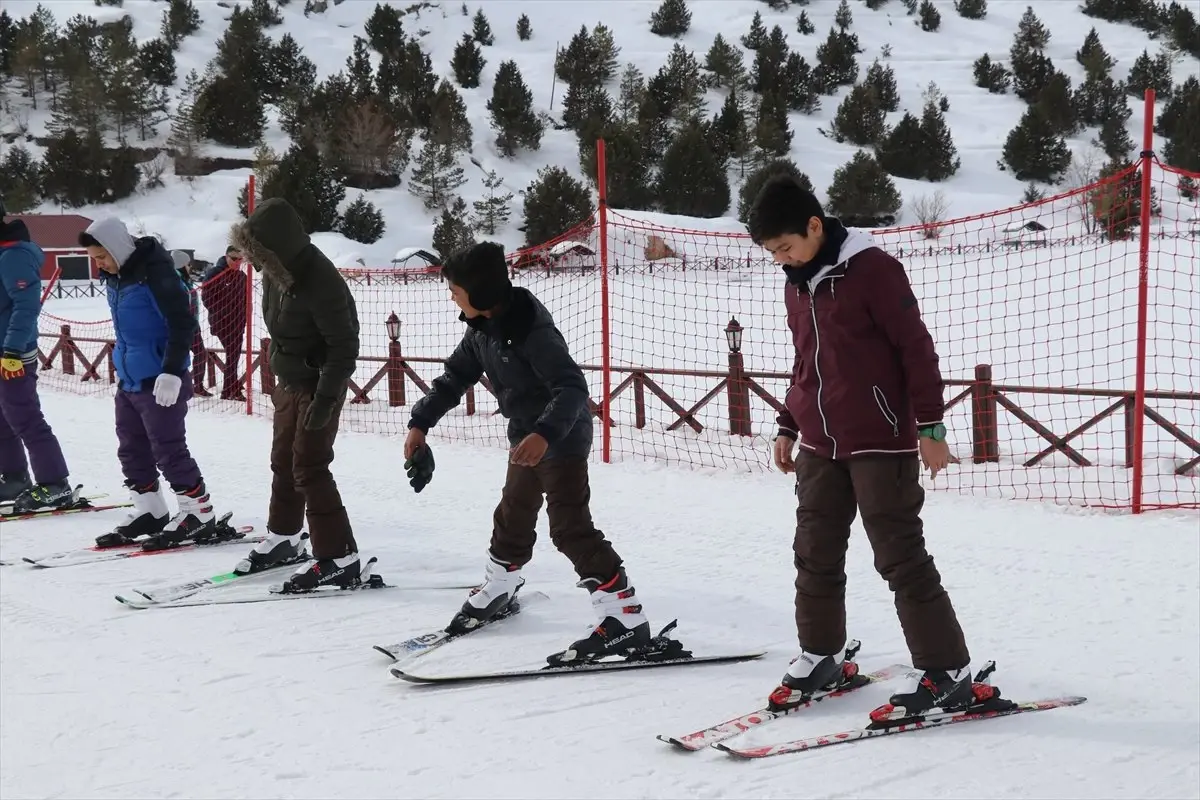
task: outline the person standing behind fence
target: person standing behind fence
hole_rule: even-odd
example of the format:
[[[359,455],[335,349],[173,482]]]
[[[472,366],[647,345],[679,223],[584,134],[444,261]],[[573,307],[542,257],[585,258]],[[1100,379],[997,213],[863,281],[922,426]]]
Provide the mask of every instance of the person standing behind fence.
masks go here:
[[[38,352],[38,320],[41,308],[41,269],[44,259],[44,252],[31,241],[26,225],[21,220],[5,221],[5,209],[0,199],[0,361],[0,504],[13,504],[13,514],[68,507],[74,499],[63,451],[41,409],[37,386]]]
[[[192,260],[191,256],[184,250],[173,250],[171,254],[176,269],[189,292],[189,306],[197,324],[191,347],[193,359],[192,373],[193,379],[193,395],[200,397],[210,397],[211,393],[204,387],[208,357],[207,349],[204,344],[201,328],[199,324],[199,304],[195,287],[189,270]]]
[[[119,382],[114,400],[119,462],[134,506],[128,518],[113,531],[97,538],[98,547],[120,546],[146,536],[142,549],[155,550],[228,535],[227,526],[218,526],[214,508],[199,467],[187,446],[185,419],[193,385],[188,374],[189,351],[197,324],[189,307],[186,287],[176,271],[171,256],[154,237],[132,238],[121,219],[108,218],[95,221],[78,239],[103,274],[114,331],[115,346],[111,357]],[[178,512],[172,517],[160,492],[159,473],[168,481],[178,503]]]
[[[245,402],[245,397],[238,377],[238,367],[246,334],[247,312],[247,276],[242,272],[243,260],[242,253],[232,245],[205,275],[201,285],[201,298],[208,313],[210,331],[220,341],[225,356],[224,377],[221,399]]]
[[[274,392],[273,439],[270,458],[273,477],[268,515],[268,537],[234,568],[236,573],[247,574],[302,558],[303,538],[301,529],[307,515],[314,561],[301,566],[283,585],[286,592],[308,592],[323,586],[349,587],[367,579],[371,564],[360,565],[358,549],[339,490],[330,470],[341,412],[359,354],[359,323],[355,299],[341,274],[311,241],[296,210],[281,198],[272,198],[260,204],[247,221],[232,227],[231,242],[262,275],[262,315],[271,339],[269,353],[270,367],[278,382]]]

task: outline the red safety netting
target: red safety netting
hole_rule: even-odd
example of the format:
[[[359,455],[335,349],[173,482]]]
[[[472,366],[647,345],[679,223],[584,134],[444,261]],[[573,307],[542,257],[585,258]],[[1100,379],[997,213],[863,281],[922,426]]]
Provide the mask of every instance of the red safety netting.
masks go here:
[[[946,422],[957,463],[927,487],[931,489],[1113,508],[1200,507],[1200,214],[1180,178],[1193,177],[1148,159],[1099,183],[1028,205],[932,225],[870,231],[877,244],[903,261],[940,354],[948,407]],[[706,468],[768,470],[775,415],[789,384],[792,357],[778,270],[736,225],[708,231],[680,228],[664,215],[610,210],[557,240],[510,256],[513,281],[532,290],[551,311],[589,379],[597,429],[596,459],[646,459]],[[360,357],[342,428],[402,437],[410,411],[464,331],[437,268],[344,271],[356,299],[361,327]],[[199,310],[205,357],[199,408],[269,416],[273,379],[262,353],[268,336],[261,319],[261,280],[244,266],[235,274],[250,277],[235,292],[200,290]],[[42,316],[43,379],[50,387],[80,393],[111,394],[111,329],[102,300],[92,321],[58,319],[52,305]],[[435,430],[436,437],[497,447],[506,447],[505,424],[484,381]],[[231,378],[253,377],[221,400],[225,364],[233,363]],[[1143,215],[1145,189],[1155,190]]]

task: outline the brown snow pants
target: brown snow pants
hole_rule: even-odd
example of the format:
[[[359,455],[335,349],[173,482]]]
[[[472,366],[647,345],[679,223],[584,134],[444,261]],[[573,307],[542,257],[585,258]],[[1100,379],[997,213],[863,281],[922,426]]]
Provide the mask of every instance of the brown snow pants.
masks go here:
[[[274,391],[273,439],[270,458],[273,475],[267,525],[270,532],[282,535],[293,535],[301,531],[306,515],[313,557],[317,560],[342,557],[358,550],[346,511],[330,469],[334,456],[333,448],[345,395],[336,404],[329,424],[321,430],[309,431],[304,428],[304,417],[313,397],[312,392],[279,384]]]
[[[545,496],[547,503],[550,536],[554,546],[570,560],[581,579],[593,578],[605,583],[616,575],[622,564],[612,545],[594,524],[590,510],[590,489],[587,458],[582,457],[558,457],[544,460],[532,468],[509,463],[501,499],[494,513],[490,553],[496,560],[521,567],[532,559],[536,536],[535,525]]]
[[[919,482],[920,463],[915,455],[870,456],[838,461],[801,451],[796,460],[798,511],[793,553],[797,570],[795,607],[799,643],[807,652],[833,656],[846,643],[845,562],[852,522],[859,508],[878,572],[888,582],[914,667],[921,669],[959,669],[970,661],[962,630],[931,555],[926,551],[921,516],[925,493]]]

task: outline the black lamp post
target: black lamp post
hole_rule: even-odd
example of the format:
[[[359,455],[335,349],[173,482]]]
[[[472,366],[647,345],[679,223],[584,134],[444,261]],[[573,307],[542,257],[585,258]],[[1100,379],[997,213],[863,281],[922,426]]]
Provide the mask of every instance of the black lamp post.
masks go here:
[[[729,372],[726,383],[730,430],[731,435],[753,436],[750,412],[750,385],[745,375],[744,360],[741,350],[744,327],[732,316],[724,330],[728,347],[728,360]]]

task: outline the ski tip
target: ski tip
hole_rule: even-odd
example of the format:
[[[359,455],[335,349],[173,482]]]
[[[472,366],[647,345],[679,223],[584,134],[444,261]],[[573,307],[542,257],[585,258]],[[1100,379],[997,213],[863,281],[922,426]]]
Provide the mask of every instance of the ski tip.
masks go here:
[[[373,649],[381,653],[389,658],[394,662],[399,661],[399,660],[395,654],[384,646],[372,645]]]
[[[687,745],[679,739],[675,737],[660,734],[656,736],[657,740],[669,745],[675,750],[682,752],[695,752],[701,748],[692,747]]]
[[[121,604],[126,607],[138,610],[143,610],[147,607],[142,604],[130,600],[120,595],[114,595],[115,599]]]

